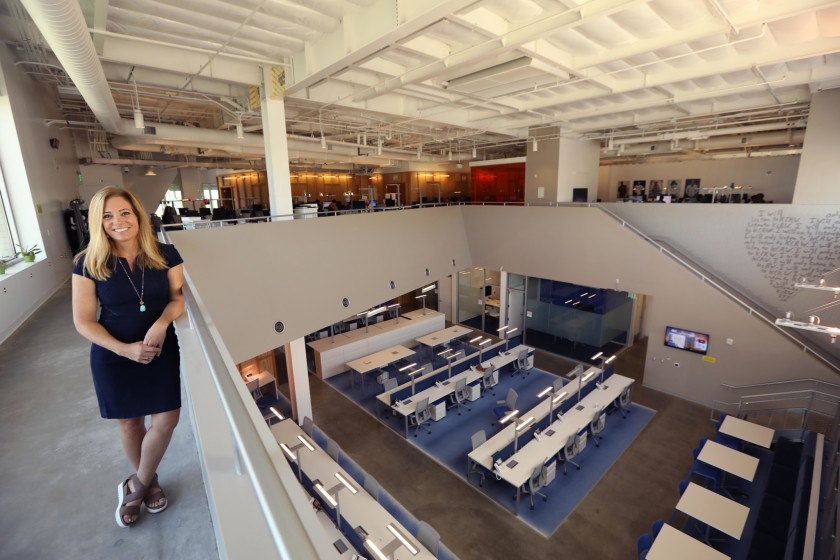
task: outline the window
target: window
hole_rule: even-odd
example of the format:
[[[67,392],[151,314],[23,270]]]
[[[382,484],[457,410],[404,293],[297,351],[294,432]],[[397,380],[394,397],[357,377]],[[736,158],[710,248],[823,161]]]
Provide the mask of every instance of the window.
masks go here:
[[[172,184],[166,192],[164,199],[158,207],[155,213],[162,217],[163,213],[164,205],[170,205],[177,209],[184,208],[182,191],[180,185]]]
[[[219,208],[219,191],[217,185],[210,183],[204,183],[201,190],[202,194],[202,198],[210,201],[208,206],[211,208]]]
[[[3,176],[2,169],[0,169],[0,258],[4,257],[9,258],[15,256],[16,250],[15,244],[16,240],[13,234],[13,222],[7,206],[7,192]]]

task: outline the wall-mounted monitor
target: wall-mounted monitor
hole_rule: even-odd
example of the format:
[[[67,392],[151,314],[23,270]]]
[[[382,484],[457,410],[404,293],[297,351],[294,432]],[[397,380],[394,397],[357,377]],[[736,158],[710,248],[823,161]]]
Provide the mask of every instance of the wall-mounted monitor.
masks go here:
[[[664,345],[704,355],[707,353],[709,341],[709,335],[707,334],[668,326],[666,327]]]

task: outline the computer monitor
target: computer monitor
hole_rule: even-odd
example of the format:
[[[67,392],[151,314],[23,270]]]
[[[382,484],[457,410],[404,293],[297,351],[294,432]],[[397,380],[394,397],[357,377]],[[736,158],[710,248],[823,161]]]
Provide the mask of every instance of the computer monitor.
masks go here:
[[[372,207],[376,207],[377,205],[377,201],[374,199],[373,198],[370,202],[370,206]]]
[[[328,201],[324,202],[322,204],[323,209],[329,209],[332,204],[332,202]]]

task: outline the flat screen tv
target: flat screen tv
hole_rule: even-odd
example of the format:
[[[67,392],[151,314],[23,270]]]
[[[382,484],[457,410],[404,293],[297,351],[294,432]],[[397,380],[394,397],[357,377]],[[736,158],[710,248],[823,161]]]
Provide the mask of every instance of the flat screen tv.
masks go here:
[[[668,326],[666,327],[664,345],[696,353],[706,355],[709,342],[709,335],[707,334]]]

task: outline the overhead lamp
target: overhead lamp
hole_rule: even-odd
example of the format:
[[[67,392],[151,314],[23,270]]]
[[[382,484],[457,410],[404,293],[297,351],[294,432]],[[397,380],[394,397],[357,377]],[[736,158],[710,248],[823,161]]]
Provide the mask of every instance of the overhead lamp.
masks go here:
[[[552,399],[552,403],[555,404],[559,402],[565,398],[567,395],[568,397],[568,393],[569,392],[565,391],[557,395]]]
[[[479,343],[479,346],[484,346],[492,342],[492,340],[488,338],[488,339],[485,340]]]
[[[142,111],[138,108],[133,111],[134,122],[135,128],[140,129],[145,128],[144,117]]]
[[[547,395],[553,390],[553,386],[548,386],[540,392],[536,397],[541,398]]]
[[[443,357],[448,354],[454,351],[452,350],[454,349],[450,348],[437,354],[438,356]]]
[[[377,139],[377,155],[382,155],[382,151],[383,143],[381,137]]]
[[[531,64],[532,60],[530,57],[521,57],[516,59],[489,67],[472,73],[449,80],[443,84],[445,88],[451,88],[470,83],[528,66]]]
[[[531,416],[526,419],[516,426],[515,430],[520,431],[524,429],[531,424],[534,420],[534,416]]]
[[[389,560],[387,556],[378,548],[374,542],[369,539],[366,539],[364,544],[373,554],[377,560]]]
[[[532,150],[533,152],[537,152],[539,148],[538,141],[536,138],[534,138],[532,144]]]
[[[412,555],[416,555],[419,553],[418,549],[411,544],[408,540],[393,524],[389,523],[387,526],[387,528],[395,537]]]
[[[326,137],[322,135],[320,139],[320,145],[321,149],[326,150],[327,148],[327,142]]]
[[[236,135],[237,139],[243,139],[244,137],[244,128],[241,122],[236,124]]]
[[[338,472],[334,473],[334,475],[339,481],[342,484],[354,495],[358,493],[358,489],[353,486],[347,479]]]
[[[437,286],[434,284],[430,284],[422,289],[421,291],[422,293],[426,293],[434,289]]]
[[[153,167],[151,166],[149,166],[144,174],[146,176],[155,176],[157,175]]]
[[[415,362],[398,369],[399,372],[403,372],[417,365],[417,363]]]
[[[618,356],[614,355],[605,360],[604,364],[609,364],[616,359],[616,357]]]
[[[270,411],[282,421],[286,418],[274,407],[270,407]]]
[[[595,360],[602,356],[603,355],[603,351],[601,351],[591,357],[590,360]]]
[[[449,149],[448,156],[448,160],[451,161],[452,161],[453,157],[452,151],[450,150]]]
[[[422,155],[422,145],[419,145],[417,148],[417,153],[416,155],[417,159],[421,159]]]
[[[477,150],[475,145],[474,143],[472,150],[472,157],[473,159],[477,158]]]
[[[506,415],[501,418],[500,421],[501,425],[506,423],[513,418],[519,413],[519,412],[518,408],[517,410],[513,410],[511,411]]]
[[[481,339],[482,337],[483,336],[479,336],[472,339],[468,342],[473,343]]]
[[[299,435],[297,437],[300,442],[312,452],[316,451],[315,450],[314,446],[307,441],[303,436]]]

